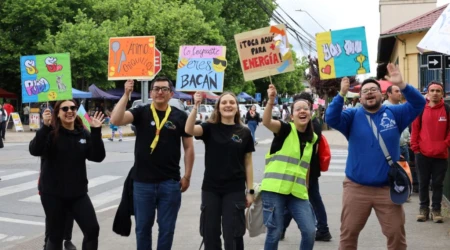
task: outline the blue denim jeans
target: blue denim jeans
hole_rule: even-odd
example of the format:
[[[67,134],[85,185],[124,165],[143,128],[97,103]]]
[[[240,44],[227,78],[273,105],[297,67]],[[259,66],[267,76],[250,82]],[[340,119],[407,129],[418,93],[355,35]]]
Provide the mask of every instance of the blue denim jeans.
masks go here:
[[[252,121],[248,121],[248,128],[250,129],[252,137],[253,137],[253,141],[255,144],[256,139],[256,135],[255,134],[258,124],[258,122],[256,121],[250,120]]]
[[[176,222],[178,213],[181,203],[181,199],[180,182],[173,180],[169,180],[159,183],[145,183],[134,181],[133,186],[133,197],[136,226],[137,250],[152,250],[152,228],[154,223],[156,209],[157,211],[157,221],[159,228],[157,250],[170,250],[172,246]]]
[[[318,178],[310,178],[309,183],[308,196],[309,194],[309,200],[314,210],[315,215],[317,222],[316,226],[318,234],[324,234],[329,232],[329,228],[327,222],[327,215],[322,198],[321,197],[319,187],[319,182]],[[289,225],[292,218],[290,212],[287,208],[285,211],[284,224],[285,225],[284,232]]]
[[[281,234],[284,229],[284,214],[285,208],[287,208],[296,222],[301,232],[300,250],[309,250],[313,249],[315,241],[315,216],[309,201],[300,199],[291,195],[284,195],[272,192],[262,191],[263,213],[264,223],[267,228],[267,232],[264,250],[277,250]]]

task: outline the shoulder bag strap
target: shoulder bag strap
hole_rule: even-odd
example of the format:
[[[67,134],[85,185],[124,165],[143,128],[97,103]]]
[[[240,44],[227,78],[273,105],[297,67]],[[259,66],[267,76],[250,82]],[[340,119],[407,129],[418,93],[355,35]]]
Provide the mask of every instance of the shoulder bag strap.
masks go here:
[[[369,115],[366,114],[366,119],[367,117],[368,122],[371,127],[375,137],[376,138],[378,139],[380,146],[389,165],[392,166],[394,163],[388,151],[383,139],[380,134],[378,134],[377,128],[373,121],[374,120],[371,120]]]

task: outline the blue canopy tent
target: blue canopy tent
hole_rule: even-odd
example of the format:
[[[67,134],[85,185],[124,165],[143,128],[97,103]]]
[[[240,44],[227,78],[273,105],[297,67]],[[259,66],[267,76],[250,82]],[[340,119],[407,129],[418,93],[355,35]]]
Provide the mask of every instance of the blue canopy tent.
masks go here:
[[[77,89],[73,88],[72,89],[72,94],[73,98],[78,99],[87,99],[92,98],[92,93],[88,92],[81,91]]]
[[[175,91],[174,89],[173,94],[174,92],[173,98],[179,99],[192,100],[192,96],[188,94],[181,92]]]
[[[256,100],[251,96],[244,92],[242,92],[236,96],[238,97],[236,98],[241,99],[245,99],[245,101],[249,101],[256,102]]]
[[[120,98],[120,97],[109,94],[102,90],[97,87],[96,86],[95,84],[91,84],[89,87],[89,92],[93,93],[92,94],[92,98],[95,99],[104,99],[115,100],[119,100]]]
[[[107,93],[115,96],[122,97],[124,93],[124,89],[122,88],[114,88],[116,89],[112,89],[105,91]],[[137,92],[132,92],[131,94],[131,98],[135,99],[139,99],[141,98],[141,94]]]

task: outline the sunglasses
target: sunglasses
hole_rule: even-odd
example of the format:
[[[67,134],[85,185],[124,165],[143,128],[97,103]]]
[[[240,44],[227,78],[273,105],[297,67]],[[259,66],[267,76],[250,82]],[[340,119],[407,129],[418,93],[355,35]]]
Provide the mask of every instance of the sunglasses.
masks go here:
[[[77,106],[66,106],[62,107],[59,109],[65,112],[68,112],[69,109],[74,112],[75,111],[77,110]]]
[[[227,65],[227,61],[226,60],[222,60],[215,58],[213,58],[213,64],[217,65],[222,64],[223,68],[224,67]]]

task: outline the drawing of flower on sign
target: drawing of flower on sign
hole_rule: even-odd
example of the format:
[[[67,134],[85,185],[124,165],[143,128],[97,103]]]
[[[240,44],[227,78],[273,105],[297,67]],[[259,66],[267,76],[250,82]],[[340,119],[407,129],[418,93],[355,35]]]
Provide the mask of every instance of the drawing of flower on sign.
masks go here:
[[[316,34],[316,39],[320,78],[323,79],[332,79],[347,76],[353,76],[359,74],[365,74],[370,72],[368,53],[365,30],[364,26],[363,27],[354,28],[324,32]]]
[[[226,46],[206,46],[200,45],[198,46],[190,45],[180,46],[176,85],[176,91],[202,91],[223,92],[224,73],[227,66],[226,53]]]

